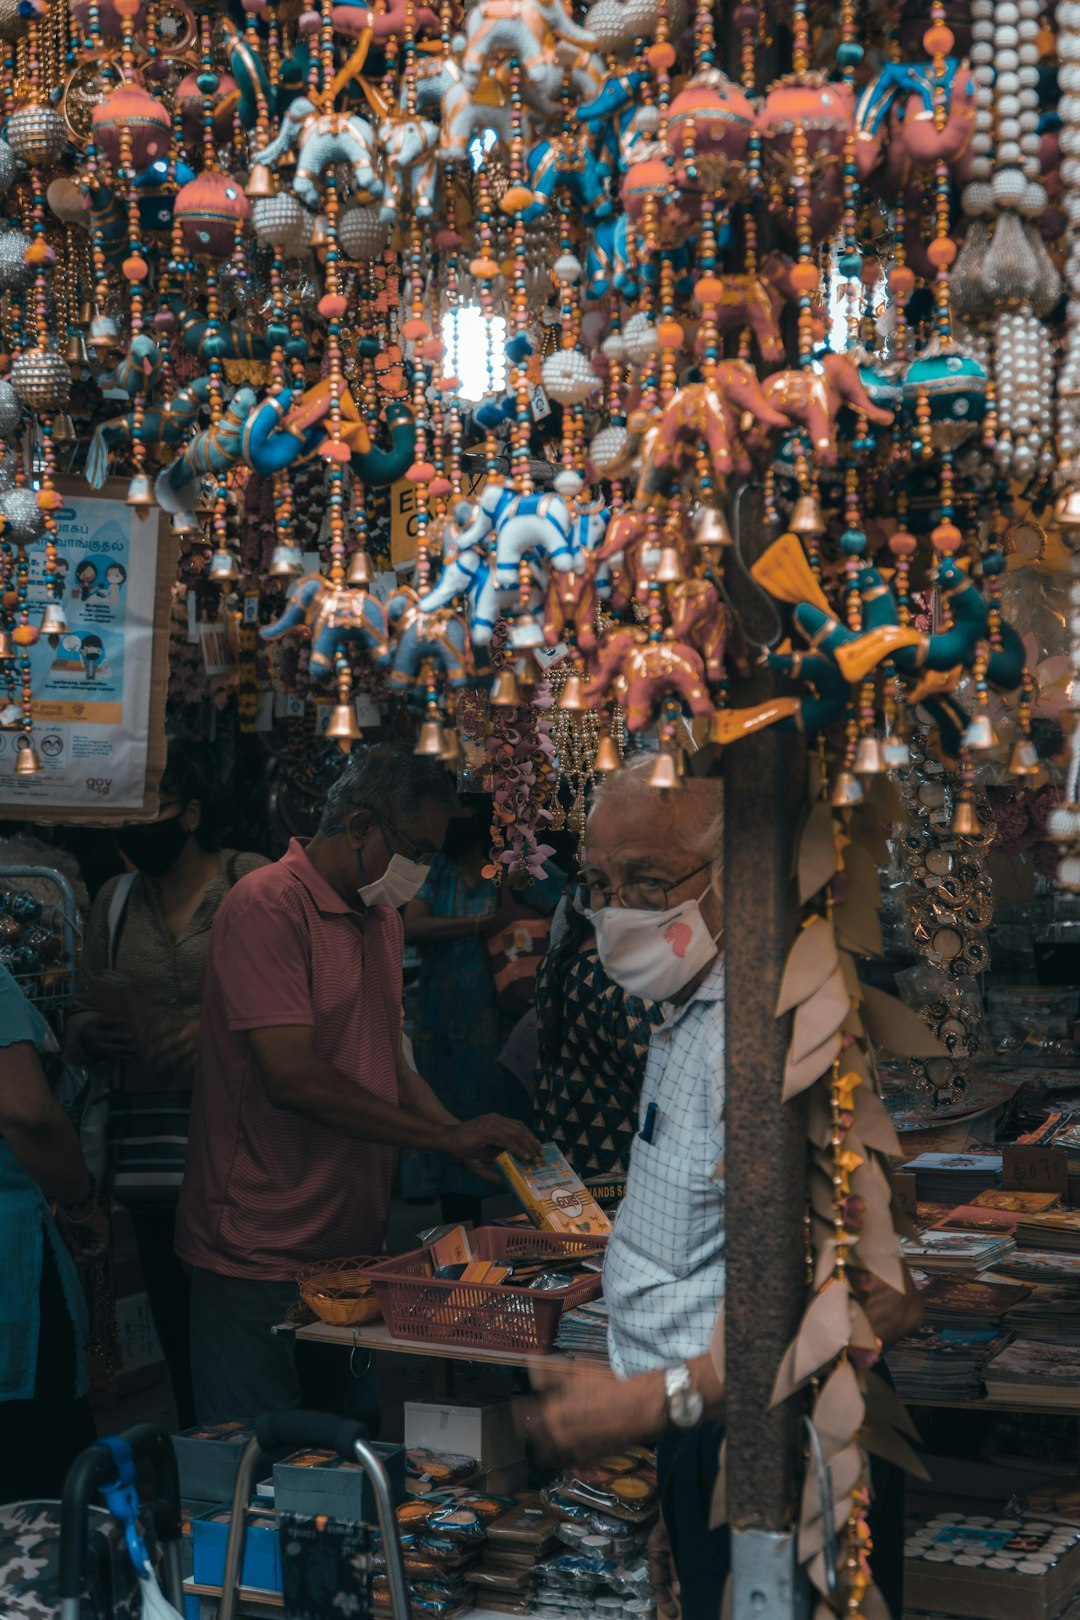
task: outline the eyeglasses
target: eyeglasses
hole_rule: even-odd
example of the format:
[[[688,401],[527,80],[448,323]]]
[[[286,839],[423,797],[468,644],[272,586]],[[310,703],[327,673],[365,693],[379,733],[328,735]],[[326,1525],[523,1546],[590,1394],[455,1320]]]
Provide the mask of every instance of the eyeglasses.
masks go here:
[[[428,850],[422,850],[385,817],[379,815],[377,818],[382,828],[390,831],[398,841],[407,846],[404,852],[408,858],[421,865],[430,866],[434,857],[434,851]]]
[[[623,908],[659,912],[669,909],[669,896],[692,878],[712,866],[711,860],[676,880],[666,884],[656,879],[644,878],[612,888],[596,885],[581,884],[578,892],[587,899],[588,910],[606,909],[617,901]]]

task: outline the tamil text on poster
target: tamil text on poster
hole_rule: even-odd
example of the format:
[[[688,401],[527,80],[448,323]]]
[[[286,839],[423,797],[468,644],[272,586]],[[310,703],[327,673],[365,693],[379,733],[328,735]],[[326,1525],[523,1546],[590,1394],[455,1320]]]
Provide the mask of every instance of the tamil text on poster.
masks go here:
[[[41,636],[30,651],[33,699],[34,740],[43,768],[37,775],[14,776],[14,753],[24,742],[19,730],[0,729],[0,800],[8,804],[99,812],[105,820],[118,810],[142,810],[146,792],[158,544],[158,513],[143,517],[121,500],[77,496],[67,499],[57,514],[57,567],[66,629],[61,635]],[[39,624],[46,599],[44,543],[29,548],[31,622]]]

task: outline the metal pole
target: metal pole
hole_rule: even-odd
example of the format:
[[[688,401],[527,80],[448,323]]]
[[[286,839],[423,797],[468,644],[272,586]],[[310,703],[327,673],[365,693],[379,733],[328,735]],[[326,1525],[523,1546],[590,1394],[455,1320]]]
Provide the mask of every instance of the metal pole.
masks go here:
[[[774,1413],[768,1409],[775,1372],[799,1322],[805,1291],[803,1222],[806,1205],[806,1143],[803,1108],[780,1103],[790,1019],[774,1017],[783,965],[796,929],[793,854],[797,817],[805,792],[805,746],[801,738],[768,730],[730,746],[724,758],[726,842],[725,883],[727,1006],[726,1088],[727,1376],[727,1510],[732,1539],[732,1616],[742,1620],[795,1620],[804,1613],[803,1583],[797,1572],[794,1533],[801,1470],[800,1403],[795,1399]],[[729,595],[749,634],[764,640],[776,624],[759,591],[738,563],[724,572]],[[769,540],[757,491],[742,493],[735,531],[742,560],[748,567]],[[737,707],[774,695],[772,675],[758,664],[751,682],[737,685],[731,700]]]

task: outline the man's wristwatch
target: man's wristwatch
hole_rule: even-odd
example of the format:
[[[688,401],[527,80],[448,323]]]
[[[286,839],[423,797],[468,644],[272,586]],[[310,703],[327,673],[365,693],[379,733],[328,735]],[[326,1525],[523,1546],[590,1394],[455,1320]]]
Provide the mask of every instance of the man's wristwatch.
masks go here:
[[[704,1401],[702,1396],[694,1387],[688,1366],[684,1363],[665,1370],[665,1388],[668,1420],[674,1426],[681,1429],[689,1429],[700,1423],[704,1413]]]

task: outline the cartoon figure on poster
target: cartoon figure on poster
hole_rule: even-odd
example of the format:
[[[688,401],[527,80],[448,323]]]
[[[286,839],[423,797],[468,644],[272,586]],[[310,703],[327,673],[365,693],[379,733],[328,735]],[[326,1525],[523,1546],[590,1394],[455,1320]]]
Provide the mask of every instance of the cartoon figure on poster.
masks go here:
[[[75,600],[87,601],[94,595],[97,589],[99,573],[97,563],[88,557],[80,562],[75,571],[75,584],[72,589],[72,595]]]

